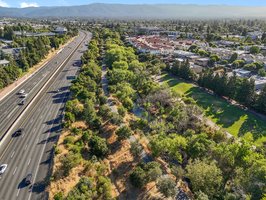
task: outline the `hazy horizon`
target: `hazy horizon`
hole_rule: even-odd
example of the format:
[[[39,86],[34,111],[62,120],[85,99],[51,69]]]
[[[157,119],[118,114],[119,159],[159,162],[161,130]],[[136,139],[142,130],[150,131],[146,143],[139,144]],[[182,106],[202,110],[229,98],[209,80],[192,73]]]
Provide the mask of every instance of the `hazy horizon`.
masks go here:
[[[135,1],[130,0],[125,3],[124,1],[120,0],[107,0],[93,1],[77,0],[73,2],[74,1],[68,0],[48,0],[44,1],[38,0],[23,1],[17,0],[0,0],[0,6],[3,7],[19,8],[34,7],[41,7],[45,6],[49,7],[56,6],[71,6],[86,5],[96,3],[117,4],[128,4],[132,5],[136,4],[140,5],[141,4],[182,4],[187,5],[185,4],[202,5],[218,5],[239,6],[266,6],[266,1],[260,0],[249,1],[247,0],[236,0],[232,2],[233,1],[227,0],[214,0],[216,1],[210,0],[163,0],[165,1],[159,0],[148,0],[143,3],[143,1],[139,0],[133,0]]]

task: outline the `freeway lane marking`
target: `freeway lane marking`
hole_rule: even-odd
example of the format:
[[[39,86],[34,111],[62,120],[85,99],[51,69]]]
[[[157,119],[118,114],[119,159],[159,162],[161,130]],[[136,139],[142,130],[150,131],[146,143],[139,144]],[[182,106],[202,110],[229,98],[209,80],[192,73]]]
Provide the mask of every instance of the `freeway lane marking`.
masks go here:
[[[13,173],[13,175],[14,175],[17,169],[17,167],[16,167]]]
[[[21,114],[16,120],[10,128],[4,135],[0,143],[0,147],[2,145],[7,138],[7,135],[9,135],[11,130],[17,125],[22,118],[23,116],[34,102],[35,102],[37,98],[42,92],[54,77],[59,71],[60,70],[66,65],[69,60],[74,54],[77,49],[78,49],[80,44],[74,47],[76,48],[72,51],[70,53],[66,58],[54,72],[48,79],[46,82],[37,93],[31,100],[29,104],[26,107]],[[8,143],[6,147],[3,152],[2,152],[0,156],[0,161],[4,155],[12,142],[13,139],[11,139]],[[31,76],[36,73],[34,73],[29,76],[30,78]],[[38,70],[34,71],[37,72]],[[41,77],[40,77],[41,79],[43,78]],[[85,36],[84,39],[86,38]],[[37,85],[34,87],[35,88]],[[26,80],[25,78],[24,80]],[[1,98],[0,100],[2,100]]]
[[[24,149],[25,151],[27,149],[28,145],[27,143]]]
[[[11,118],[10,117],[16,110],[18,106],[16,106],[9,114],[7,117],[7,118]]]
[[[20,191],[20,190],[19,188],[16,196],[18,196]]]
[[[31,157],[28,162],[28,166],[29,165],[31,161]]]
[[[12,159],[15,153],[15,151],[13,151],[12,155],[11,153],[11,157]]]
[[[37,177],[37,173],[38,173],[41,161],[44,154],[45,149],[47,144],[47,142],[45,142],[45,145],[44,143],[42,151],[40,155],[40,156],[36,170],[35,174],[33,178],[32,184],[34,184],[35,181]],[[45,141],[47,141],[52,131],[53,125],[55,124],[56,120],[57,119],[54,119],[50,129],[49,130],[49,134],[47,134]],[[63,104],[64,100],[68,95],[69,94],[64,94],[64,95],[61,102],[59,103]],[[32,188],[31,191],[29,195],[28,200],[32,199],[31,198],[32,192]],[[60,109],[59,109],[56,116],[58,115],[59,117],[58,113],[60,112]],[[46,127],[45,126],[45,125],[44,123],[42,128]],[[38,140],[40,138],[39,136]],[[59,135],[58,136],[59,138]]]

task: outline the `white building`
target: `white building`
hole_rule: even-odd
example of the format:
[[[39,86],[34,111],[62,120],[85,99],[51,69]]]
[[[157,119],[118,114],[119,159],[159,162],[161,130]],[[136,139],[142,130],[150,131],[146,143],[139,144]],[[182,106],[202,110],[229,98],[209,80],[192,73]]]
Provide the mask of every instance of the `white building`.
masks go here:
[[[262,90],[266,84],[266,77],[254,76],[250,77],[255,80],[255,90]]]
[[[9,61],[4,59],[5,60],[0,60],[0,66],[3,67],[8,66],[10,62]]]

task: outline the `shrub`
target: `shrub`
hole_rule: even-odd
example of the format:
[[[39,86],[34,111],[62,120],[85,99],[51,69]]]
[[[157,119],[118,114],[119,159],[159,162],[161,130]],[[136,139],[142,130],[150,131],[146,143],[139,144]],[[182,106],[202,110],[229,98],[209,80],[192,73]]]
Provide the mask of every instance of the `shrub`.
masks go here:
[[[144,186],[146,182],[146,176],[145,172],[141,167],[137,166],[130,175],[130,180],[132,185],[136,187],[139,187],[140,188]]]
[[[59,192],[54,195],[54,200],[63,200],[63,192]]]
[[[164,196],[168,198],[169,197],[173,197],[175,196],[177,191],[176,186],[176,185],[173,179],[169,177],[162,177],[162,179],[161,177],[156,185],[158,189]]]
[[[120,115],[116,113],[112,113],[110,117],[111,117],[110,122],[116,125],[120,125],[123,121],[123,119]]]
[[[71,152],[65,156],[61,159],[62,167],[63,172],[64,176],[68,176],[71,169],[75,167],[79,164],[80,160],[80,156],[79,154],[75,154]]]
[[[124,140],[128,138],[132,135],[132,133],[131,129],[127,126],[122,126],[116,131],[116,136],[117,134],[118,138],[119,141]]]
[[[102,138],[98,136],[94,135],[91,139],[89,143],[90,149],[92,154],[93,154],[98,157],[102,157],[106,155],[108,151],[108,149],[106,139]]]
[[[123,118],[124,117],[127,111],[127,109],[122,106],[119,106],[118,109],[119,116],[120,114]]]

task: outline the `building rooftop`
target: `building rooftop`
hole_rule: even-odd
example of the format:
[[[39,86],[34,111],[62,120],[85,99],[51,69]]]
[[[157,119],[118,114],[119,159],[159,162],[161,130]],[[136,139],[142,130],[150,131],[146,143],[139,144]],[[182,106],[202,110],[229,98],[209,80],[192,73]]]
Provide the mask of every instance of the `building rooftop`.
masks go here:
[[[4,59],[5,60],[0,60],[0,65],[8,65],[10,62],[9,61]]]

